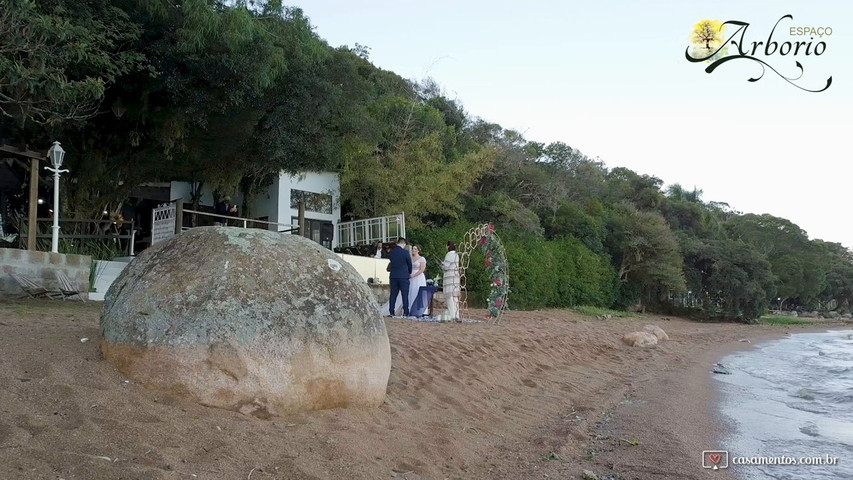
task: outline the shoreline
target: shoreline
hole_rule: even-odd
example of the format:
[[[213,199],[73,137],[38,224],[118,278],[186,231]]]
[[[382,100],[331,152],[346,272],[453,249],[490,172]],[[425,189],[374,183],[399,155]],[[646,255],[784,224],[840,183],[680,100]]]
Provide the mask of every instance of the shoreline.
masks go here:
[[[743,332],[749,343],[730,338],[710,346],[688,361],[685,369],[662,372],[654,385],[646,385],[631,392],[631,396],[637,400],[616,406],[612,423],[597,429],[596,435],[624,437],[628,432],[647,431],[646,435],[658,439],[642,448],[632,447],[622,442],[605,444],[608,451],[596,462],[586,464],[599,476],[617,474],[619,479],[655,479],[659,478],[702,479],[713,472],[713,478],[731,480],[740,478],[732,467],[714,472],[701,468],[702,450],[730,450],[725,443],[725,437],[735,432],[735,428],[718,408],[724,394],[721,384],[715,379],[710,367],[732,354],[751,350],[762,344],[784,338],[790,334],[824,332],[830,330],[852,330],[853,324],[832,321],[809,325],[744,325],[755,330]]]
[[[112,479],[117,478],[199,478],[308,479],[343,478],[444,479],[492,478],[507,479],[581,478],[584,469],[592,470],[602,479],[705,478],[700,451],[718,446],[722,425],[714,418],[717,393],[707,368],[729,353],[790,333],[852,327],[835,322],[810,326],[771,326],[703,323],[652,315],[602,320],[568,311],[508,312],[500,324],[442,324],[386,319],[392,354],[391,372],[384,405],[371,409],[336,409],[286,415],[265,420],[206,406],[129,381],[99,355],[97,341],[100,306],[89,303],[23,301],[0,304],[0,380],[6,388],[0,390],[0,478]],[[627,347],[620,338],[648,324],[658,324],[672,338],[652,348]],[[728,471],[714,473],[715,478],[727,478]]]

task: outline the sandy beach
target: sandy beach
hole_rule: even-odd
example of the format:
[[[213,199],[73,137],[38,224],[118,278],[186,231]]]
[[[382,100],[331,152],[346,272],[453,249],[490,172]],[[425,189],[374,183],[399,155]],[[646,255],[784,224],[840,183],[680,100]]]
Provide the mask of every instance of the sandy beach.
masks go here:
[[[651,315],[603,320],[566,311],[509,312],[500,325],[416,323],[397,319],[387,319],[393,361],[386,401],[380,409],[332,410],[262,420],[226,410],[209,408],[129,382],[100,357],[97,347],[99,303],[23,301],[0,304],[0,479],[166,479],[485,478],[580,478],[585,468],[604,479],[707,478],[710,472],[701,469],[701,450],[714,449],[723,427],[713,413],[714,392],[708,367],[728,352],[790,332],[822,330],[839,324],[802,327],[708,324]],[[648,324],[660,325],[672,339],[649,349],[629,347],[620,342],[621,336]],[[714,472],[714,478],[728,478],[724,472]]]

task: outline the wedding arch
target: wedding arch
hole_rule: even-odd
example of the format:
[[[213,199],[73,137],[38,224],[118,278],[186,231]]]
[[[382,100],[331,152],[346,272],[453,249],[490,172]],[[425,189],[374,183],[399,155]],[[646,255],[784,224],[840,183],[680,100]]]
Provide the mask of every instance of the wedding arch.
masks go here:
[[[460,299],[460,317],[465,319],[468,307],[467,303],[466,274],[471,258],[471,254],[478,249],[483,252],[486,271],[490,279],[490,289],[487,301],[487,321],[497,324],[506,307],[509,290],[508,264],[505,250],[492,224],[483,224],[468,230],[459,246],[459,273],[461,290]]]

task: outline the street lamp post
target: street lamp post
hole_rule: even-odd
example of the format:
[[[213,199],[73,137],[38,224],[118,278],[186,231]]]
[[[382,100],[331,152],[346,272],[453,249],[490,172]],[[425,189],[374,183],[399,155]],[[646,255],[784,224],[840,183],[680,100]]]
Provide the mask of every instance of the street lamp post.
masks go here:
[[[45,169],[54,172],[54,200],[53,217],[52,238],[51,251],[58,254],[59,220],[59,181],[60,173],[67,172],[70,170],[60,168],[62,164],[65,153],[58,141],[54,141],[48,152],[48,157],[52,164],[53,168],[46,166]]]

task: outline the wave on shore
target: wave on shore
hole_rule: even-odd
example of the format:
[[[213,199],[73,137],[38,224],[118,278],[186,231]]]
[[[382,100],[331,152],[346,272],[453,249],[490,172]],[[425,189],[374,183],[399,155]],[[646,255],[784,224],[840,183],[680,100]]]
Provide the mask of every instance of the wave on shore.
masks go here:
[[[723,420],[732,428],[723,443],[732,459],[736,457],[786,457],[790,458],[817,457],[836,461],[834,465],[730,465],[730,471],[739,479],[768,479],[789,480],[812,479],[853,479],[853,334],[849,331],[831,331],[824,333],[802,333],[761,345],[753,350],[730,355],[721,362],[731,370],[731,375],[715,375],[716,379],[722,382],[723,392],[720,408]]]

